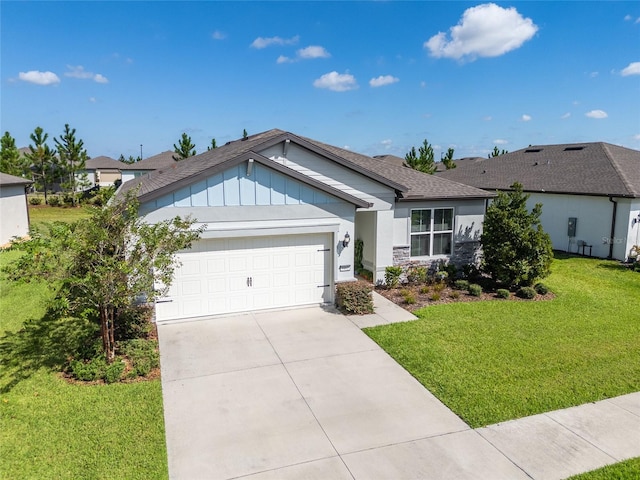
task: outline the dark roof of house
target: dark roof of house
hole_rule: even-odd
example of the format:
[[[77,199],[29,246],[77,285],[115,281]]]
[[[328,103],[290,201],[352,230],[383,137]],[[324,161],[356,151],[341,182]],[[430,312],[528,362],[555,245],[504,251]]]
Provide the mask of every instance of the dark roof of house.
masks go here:
[[[100,157],[91,158],[85,162],[85,169],[89,170],[98,169],[121,169],[126,164],[107,156],[98,156]]]
[[[151,171],[168,167],[177,163],[172,157],[177,153],[169,150],[131,164],[125,164],[120,170],[147,170]]]
[[[395,165],[400,166],[405,166],[405,159],[394,155],[385,154],[387,155],[376,155],[371,158],[373,158],[377,160],[388,162]]]
[[[277,129],[272,129],[243,139],[230,142],[220,147],[169,165],[130,181],[124,183],[119,191],[119,196],[134,188],[139,188],[138,196],[142,202],[156,197],[180,186],[195,182],[202,177],[230,167],[233,161],[239,158],[253,158],[269,166],[308,183],[314,181],[294,170],[261,156],[257,152],[283,141],[288,140],[337,162],[343,166],[375,180],[397,191],[403,200],[471,197],[476,198],[487,198],[493,195],[479,189],[415,171],[409,168],[390,164],[366,156]],[[339,191],[318,182],[317,187],[339,197],[344,195]],[[350,201],[357,204],[362,202],[350,196]]]
[[[31,180],[16,176],[0,172],[0,186],[23,185],[27,185],[33,183]]]
[[[516,181],[522,184],[524,191],[604,196],[640,197],[640,151],[601,142],[531,146],[520,150],[487,159],[479,158],[457,163],[457,168],[437,173],[439,177],[461,182],[488,190],[507,190]]]

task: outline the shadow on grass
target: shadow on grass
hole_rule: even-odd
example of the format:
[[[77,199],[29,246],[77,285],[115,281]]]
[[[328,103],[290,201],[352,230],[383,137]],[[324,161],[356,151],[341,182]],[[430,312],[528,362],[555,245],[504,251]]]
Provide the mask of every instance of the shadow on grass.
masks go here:
[[[71,317],[62,317],[50,311],[41,318],[28,320],[19,331],[6,333],[0,340],[0,393],[5,393],[9,391],[22,381],[28,378],[41,368],[56,369],[60,370],[69,360],[80,352],[90,350],[98,335],[98,326],[86,319]]]

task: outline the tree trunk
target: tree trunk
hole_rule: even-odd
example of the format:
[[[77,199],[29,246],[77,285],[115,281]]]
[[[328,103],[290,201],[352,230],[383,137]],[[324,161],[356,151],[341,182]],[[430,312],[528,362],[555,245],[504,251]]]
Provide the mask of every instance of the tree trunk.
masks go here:
[[[114,317],[114,308],[110,306],[100,306],[101,334],[104,352],[106,361],[108,364],[112,363],[115,357],[115,340]]]

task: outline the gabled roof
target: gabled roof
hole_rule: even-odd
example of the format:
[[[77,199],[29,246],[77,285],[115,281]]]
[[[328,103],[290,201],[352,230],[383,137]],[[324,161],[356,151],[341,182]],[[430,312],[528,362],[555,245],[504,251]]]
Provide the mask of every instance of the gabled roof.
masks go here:
[[[409,168],[392,165],[366,156],[277,129],[272,129],[243,139],[230,142],[222,146],[178,162],[174,162],[122,185],[119,195],[133,188],[139,188],[138,196],[141,200],[155,198],[186,184],[193,183],[205,175],[210,175],[224,168],[229,168],[231,162],[240,157],[246,160],[251,157],[283,173],[307,183],[316,182],[315,186],[339,197],[337,190],[262,156],[258,152],[287,140],[327,158],[343,166],[396,190],[402,199],[438,199],[467,197],[478,198],[491,198],[492,194],[479,189],[415,171]],[[353,197],[348,201],[354,202],[359,199]],[[145,162],[153,157],[137,163]]]
[[[457,168],[437,173],[439,177],[461,182],[488,190],[507,190],[516,181],[522,184],[524,191],[586,195],[632,197],[640,197],[640,151],[630,149],[602,142],[547,145],[531,146],[517,151],[486,159],[480,158],[457,163]]]
[[[89,170],[98,169],[122,169],[126,164],[107,156],[98,156],[100,157],[91,158],[85,162],[85,169]]]
[[[24,185],[27,185],[33,183],[31,180],[16,176],[1,172],[0,173],[0,186]]]
[[[131,164],[125,164],[120,170],[134,170],[138,171],[145,170],[151,171],[165,168],[177,163],[172,157],[177,153],[169,150],[147,158]]]

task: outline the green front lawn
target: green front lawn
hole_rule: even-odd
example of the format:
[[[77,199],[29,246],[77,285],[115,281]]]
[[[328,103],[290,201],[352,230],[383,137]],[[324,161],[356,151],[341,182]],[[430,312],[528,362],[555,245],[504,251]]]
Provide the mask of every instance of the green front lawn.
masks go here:
[[[632,459],[604,467],[596,470],[570,477],[570,480],[623,480],[640,479],[640,456]]]
[[[40,342],[35,338],[22,334],[14,336],[29,319],[42,319],[45,303],[51,294],[44,284],[12,284],[0,275],[0,357],[21,360],[24,367],[18,376],[4,365],[0,365],[0,479],[48,478],[73,479],[81,478],[104,479],[120,478],[135,479],[164,478],[168,477],[164,429],[161,384],[159,380],[137,383],[87,386],[69,384],[47,365],[54,363],[42,345],[49,345],[58,339],[57,330],[40,328],[50,334]],[[19,252],[0,252],[0,266],[20,254]],[[77,210],[81,209],[55,209],[50,210]]]
[[[32,226],[39,226],[45,223],[56,221],[71,222],[89,217],[85,207],[51,207],[42,205],[40,206],[33,206],[29,205],[29,218]]]
[[[427,388],[469,424],[475,427],[608,398],[640,390],[640,274],[620,266],[616,262],[583,258],[564,257],[553,260],[552,275],[544,281],[557,296],[553,301],[496,301],[461,303],[431,306],[418,311],[419,321],[370,328],[365,331]]]

